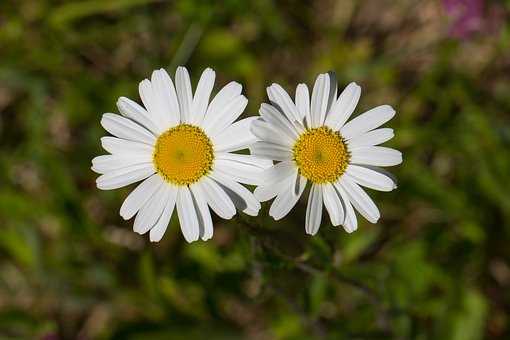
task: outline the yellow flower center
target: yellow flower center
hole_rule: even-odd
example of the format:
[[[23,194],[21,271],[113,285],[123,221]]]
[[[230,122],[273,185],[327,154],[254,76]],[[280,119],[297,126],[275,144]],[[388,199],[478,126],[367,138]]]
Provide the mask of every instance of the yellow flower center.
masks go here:
[[[182,124],[173,127],[160,135],[157,139],[153,156],[153,161],[157,171],[166,181],[176,185],[188,185],[198,181],[202,177],[208,173],[212,168],[214,157],[213,146],[209,138],[199,127],[187,124]]]
[[[350,159],[350,154],[344,141],[340,134],[325,126],[309,129],[304,132],[298,139],[293,147],[293,158],[297,165],[301,174],[314,183],[324,183],[335,182],[345,171]]]

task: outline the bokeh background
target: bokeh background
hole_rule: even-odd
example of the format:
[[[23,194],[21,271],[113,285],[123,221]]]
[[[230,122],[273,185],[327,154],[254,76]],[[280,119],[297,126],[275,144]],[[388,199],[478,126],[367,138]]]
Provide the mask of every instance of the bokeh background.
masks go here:
[[[510,22],[510,1],[456,0],[364,0],[271,1],[267,0],[190,1],[112,0],[57,1],[1,0],[0,5],[0,337],[18,339],[311,339],[455,339],[510,338]],[[120,219],[118,209],[131,188],[106,192],[95,189],[95,175],[90,169],[91,159],[102,152],[98,138],[106,134],[99,123],[102,112],[116,111],[115,102],[120,95],[138,100],[137,84],[159,66],[173,72],[179,64],[190,68],[194,85],[205,66],[212,66],[217,71],[217,88],[234,79],[242,84],[250,102],[244,116],[256,115],[260,103],[266,99],[265,87],[276,81],[293,93],[297,82],[312,84],[317,73],[336,70],[341,87],[354,80],[363,87],[358,113],[379,104],[391,104],[398,114],[389,124],[397,133],[389,145],[404,151],[404,164],[391,170],[399,177],[399,189],[390,193],[371,192],[383,214],[376,226],[363,221],[351,236],[325,219],[317,236],[309,237],[304,234],[304,201],[281,223],[267,218],[267,203],[257,219],[241,214],[230,221],[215,220],[215,236],[210,242],[185,243],[174,216],[163,241],[155,245],[132,231],[132,222]]]

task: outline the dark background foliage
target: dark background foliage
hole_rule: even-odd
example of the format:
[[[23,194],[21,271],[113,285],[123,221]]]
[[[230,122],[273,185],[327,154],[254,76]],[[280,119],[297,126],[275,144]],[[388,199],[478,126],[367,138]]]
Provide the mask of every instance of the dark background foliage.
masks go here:
[[[110,0],[61,1],[1,0],[0,5],[0,329],[1,338],[80,339],[160,339],[205,338],[296,339],[316,337],[335,339],[451,339],[510,338],[510,268],[510,26],[509,21],[510,1],[329,0],[311,1],[190,1]],[[257,219],[241,214],[230,221],[215,220],[215,236],[210,242],[185,243],[174,218],[162,242],[154,244],[132,232],[132,222],[122,221],[117,212],[129,190],[98,191],[89,161],[101,152],[99,138],[105,134],[98,122],[103,112],[114,111],[117,98],[122,95],[138,100],[137,84],[155,68],[164,67],[172,73],[179,64],[189,67],[195,84],[203,68],[211,65],[217,72],[217,87],[235,79],[243,84],[250,103],[244,115],[255,115],[268,85],[276,81],[293,93],[296,82],[312,83],[317,73],[335,69],[342,87],[354,80],[363,87],[358,113],[381,103],[395,106],[398,115],[390,124],[397,136],[388,144],[403,151],[404,163],[392,170],[399,178],[399,189],[390,193],[371,192],[383,214],[376,226],[361,220],[359,230],[350,235],[324,221],[317,237],[304,236],[304,201],[281,223],[267,218],[267,203]]]

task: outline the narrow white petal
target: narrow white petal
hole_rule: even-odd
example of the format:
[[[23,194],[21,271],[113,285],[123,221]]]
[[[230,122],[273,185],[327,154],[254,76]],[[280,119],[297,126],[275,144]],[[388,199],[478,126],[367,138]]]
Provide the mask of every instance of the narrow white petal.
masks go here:
[[[340,130],[341,135],[346,139],[350,139],[367,132],[372,130],[380,126],[388,121],[395,116],[395,110],[391,106],[387,105],[383,105],[372,109],[364,113],[353,119],[343,126]]]
[[[138,213],[135,218],[133,229],[136,233],[144,234],[152,228],[157,222],[161,216],[164,210],[166,204],[169,198],[170,192],[170,187],[167,185],[161,185],[157,190],[143,206]]]
[[[123,117],[119,115],[111,113],[104,113],[101,121],[101,125],[109,132],[113,135],[120,138],[144,143],[151,145],[155,145],[156,138],[153,134],[146,129],[140,125],[129,119]]]
[[[152,75],[152,87],[155,99],[160,110],[161,110],[160,114],[164,119],[165,126],[163,130],[165,130],[171,127],[178,125],[180,121],[180,110],[176,92],[174,85],[166,70],[160,69],[161,70],[154,71]]]
[[[290,183],[292,179],[289,177],[274,184],[266,185],[262,185],[257,187],[254,191],[254,196],[261,202],[267,201],[271,199],[290,187]]]
[[[164,131],[168,125],[168,121],[161,103],[158,99],[158,97],[153,88],[153,84],[147,79],[145,79],[139,83],[139,93],[143,103],[152,119],[157,123],[156,127],[159,133]],[[154,71],[152,76],[154,78],[157,71]]]
[[[332,106],[326,118],[325,125],[326,125],[335,131],[338,131],[345,123],[353,113],[357,105],[360,98],[361,92],[361,88],[355,83],[353,82],[348,85],[340,95],[336,102]]]
[[[228,176],[238,182],[246,184],[259,185],[263,184],[261,180],[261,175],[266,168],[266,164],[269,160],[257,158],[253,156],[249,155],[219,154],[214,164],[214,169]],[[255,159],[259,160],[260,164],[252,162]],[[245,156],[244,159],[235,156]]]
[[[209,239],[213,236],[213,224],[207,201],[200,185],[197,185],[196,183],[190,186],[190,190],[191,190],[198,214],[199,226],[200,234],[200,238],[205,241]]]
[[[313,90],[311,100],[311,113],[312,123],[311,127],[318,127],[323,125],[326,115],[327,108],[329,95],[329,87],[330,85],[328,76],[324,74],[320,74],[317,78]]]
[[[402,154],[400,151],[385,147],[375,146],[370,146],[366,147],[362,147],[350,148],[351,156],[350,163],[355,164],[369,165],[378,166],[393,166],[402,163]]]
[[[379,128],[381,129],[376,129],[366,133],[357,136],[347,141],[347,144],[351,147],[370,146],[374,146],[385,142],[393,138],[394,134],[393,129],[389,128]]]
[[[116,170],[100,176],[96,179],[96,184],[99,189],[104,190],[110,190],[120,188],[147,178],[155,172],[152,164],[140,164]]]
[[[383,168],[375,166],[369,165],[359,165],[362,167],[367,168],[380,174],[385,176],[389,178],[393,181],[393,189],[396,189],[397,187],[397,181],[398,183],[396,176],[392,173]]]
[[[326,113],[326,116],[336,102],[337,98],[338,83],[336,75],[337,74],[333,71],[329,71],[327,74],[329,81],[329,88],[328,103]]]
[[[286,115],[288,119],[292,122],[296,120],[302,123],[302,119],[296,107],[296,106],[288,94],[279,84],[274,83],[267,88],[268,97],[272,103],[276,106]]]
[[[126,117],[132,120],[146,128],[154,134],[158,134],[159,132],[158,122],[154,118],[154,117],[147,112],[144,108],[137,103],[128,98],[124,97],[120,97],[117,102],[117,106],[121,114]]]
[[[306,213],[305,228],[306,233],[310,235],[314,235],[318,232],[321,222],[323,201],[321,188],[318,185],[314,184],[311,188],[308,200]]]
[[[339,179],[340,184],[347,194],[351,202],[358,212],[370,222],[372,223],[376,223],[380,217],[380,213],[377,207],[373,201],[366,193],[362,188],[349,178],[346,176],[344,176]]]
[[[288,120],[285,115],[284,115],[277,109],[270,104],[262,103],[259,112],[264,121],[266,122],[274,128],[281,130],[285,134],[292,139],[296,139],[298,136],[298,131],[295,125]]]
[[[217,159],[229,160],[247,164],[261,169],[263,170],[267,169],[273,165],[273,162],[270,160],[258,157],[251,155],[223,152],[216,154]]]
[[[175,79],[176,91],[179,103],[180,112],[181,116],[180,118],[181,122],[190,122],[191,113],[192,97],[192,90],[190,78],[188,71],[185,67],[179,66],[176,71]]]
[[[151,157],[154,151],[154,147],[145,143],[137,142],[119,138],[108,136],[101,138],[101,143],[103,148],[108,152],[115,155],[134,156],[146,156]]]
[[[334,185],[341,197],[343,205],[345,212],[345,219],[343,223],[343,226],[346,232],[350,233],[354,232],[357,228],[357,220],[356,215],[351,203],[347,194],[338,181]]]
[[[307,126],[311,126],[310,100],[309,90],[306,84],[299,84],[296,89],[295,100],[298,111],[302,119],[306,122]]]
[[[148,155],[138,156],[134,155],[132,156],[124,155],[126,156],[108,155],[102,155],[95,157],[92,161],[92,165],[91,169],[95,172],[101,174],[128,167],[139,164],[152,165],[152,158]]]
[[[322,186],[324,203],[326,209],[330,217],[331,222],[333,226],[337,226],[343,223],[345,219],[344,210],[341,200],[338,194],[333,185],[328,183]]]
[[[192,124],[198,125],[200,126],[204,118],[209,103],[209,99],[213,89],[216,75],[214,71],[210,68],[206,68],[203,72],[198,83],[194,96],[191,109],[192,115],[190,120]]]
[[[299,184],[294,184],[294,180],[291,181],[290,186],[287,187],[287,189],[278,194],[276,198],[273,202],[270,208],[269,215],[276,220],[278,220],[286,216],[290,211],[296,204],[301,196],[305,188],[306,184],[306,179],[301,176],[297,176],[297,181]],[[296,193],[296,187],[298,190]]]
[[[175,205],[177,193],[177,188],[171,188],[165,207],[162,214],[157,222],[154,227],[150,229],[149,236],[151,242],[159,242],[162,238],[167,229],[171,219]]]
[[[242,91],[242,87],[238,82],[232,81],[222,88],[216,95],[212,100],[209,105],[205,116],[203,122],[202,127],[205,129],[213,123],[219,118],[221,118],[221,115],[224,109],[232,100],[240,95]]]
[[[389,177],[381,173],[365,167],[351,164],[347,168],[345,174],[349,176],[357,183],[362,186],[376,190],[383,191],[390,191],[395,188],[395,184],[393,180]]]
[[[200,233],[197,212],[194,205],[192,196],[190,191],[187,186],[182,186],[178,188],[176,203],[178,216],[182,233],[185,239],[189,243],[198,240]]]
[[[290,149],[295,141],[288,136],[281,132],[276,128],[265,122],[262,120],[258,119],[251,123],[251,132],[258,138],[262,141],[264,141],[289,147]]]
[[[250,146],[250,150],[251,154],[255,156],[272,160],[281,161],[290,161],[292,158],[292,154],[291,150],[287,147],[271,143],[263,142],[256,142]]]
[[[239,95],[233,99],[228,103],[224,107],[222,111],[218,114],[212,117],[207,123],[202,126],[205,132],[209,135],[213,136],[217,135],[222,132],[226,129],[242,114],[246,107],[248,102],[247,98],[242,95]]]
[[[158,174],[154,174],[145,180],[136,187],[127,197],[124,201],[120,209],[120,215],[126,220],[131,219],[152,196],[159,187],[166,184]]]
[[[201,188],[205,198],[208,204],[215,213],[220,217],[224,219],[231,219],[236,213],[236,209],[233,202],[223,189],[219,186],[217,182],[208,177],[204,177],[201,181],[197,183]]]
[[[247,214],[253,216],[257,215],[261,207],[260,203],[250,191],[243,186],[221,173],[217,171],[213,171],[210,175],[210,177],[217,181],[223,187],[224,191],[228,194],[237,208]]]
[[[296,169],[296,164],[292,161],[285,161],[278,163],[267,169],[260,175],[262,184],[260,184],[265,186],[274,184],[284,180],[291,177],[294,173]]]
[[[211,136],[212,141],[216,152],[229,152],[241,150],[247,148],[254,143],[258,139],[251,133],[251,123],[257,119],[257,117],[250,117],[245,119],[240,120],[234,123],[226,129],[215,136]]]

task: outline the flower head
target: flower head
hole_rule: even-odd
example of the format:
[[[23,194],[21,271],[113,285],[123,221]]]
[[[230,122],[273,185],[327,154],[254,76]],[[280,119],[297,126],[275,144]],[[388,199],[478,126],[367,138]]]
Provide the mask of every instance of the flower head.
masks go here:
[[[267,158],[278,162],[262,173],[263,184],[257,187],[254,194],[261,202],[275,198],[268,213],[276,220],[283,218],[295,205],[304,191],[307,183],[311,183],[306,214],[305,229],[308,234],[315,235],[320,227],[323,204],[334,226],[343,225],[346,231],[351,232],[357,229],[357,220],[354,209],[372,223],[376,223],[380,216],[379,210],[361,186],[382,191],[390,191],[396,188],[395,180],[379,167],[396,165],[402,163],[402,156],[399,151],[378,145],[391,139],[394,134],[391,128],[378,128],[395,116],[395,111],[388,105],[379,106],[362,114],[348,122],[359,100],[361,91],[360,87],[354,83],[349,84],[338,98],[336,79],[333,73],[318,75],[310,98],[308,87],[304,84],[298,84],[294,102],[285,90],[277,84],[272,84],[267,90],[271,104],[262,104],[259,112],[261,117],[252,123],[252,133],[260,139],[250,149],[253,155]]]
[[[241,94],[242,86],[234,81],[226,85],[209,101],[215,81],[215,72],[208,68],[203,72],[193,96],[189,74],[183,66],[176,70],[175,84],[164,69],[154,71],[150,80],[143,80],[138,87],[145,108],[122,96],[117,103],[121,115],[110,113],[104,114],[100,124],[113,135],[101,138],[102,147],[111,154],[96,157],[92,161],[92,169],[101,175],[96,180],[98,188],[106,190],[119,188],[143,180],[126,198],[120,209],[120,215],[127,220],[136,215],[134,222],[134,231],[142,234],[149,232],[151,241],[159,241],[167,229],[172,213],[176,210],[183,235],[188,242],[210,239],[213,234],[213,225],[209,207],[221,218],[230,219],[236,214],[236,207],[249,215],[257,215],[261,205],[250,191],[240,184],[259,184],[259,174],[273,163],[269,161],[233,152],[246,148],[256,140],[250,129],[250,124],[256,118],[248,118],[235,122],[247,106],[247,99]]]

